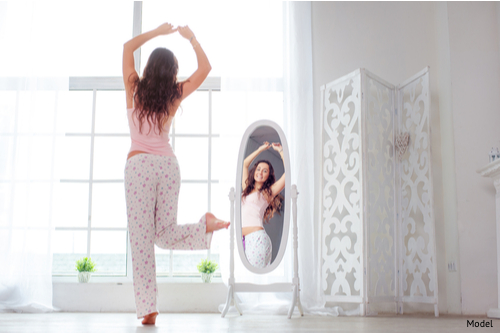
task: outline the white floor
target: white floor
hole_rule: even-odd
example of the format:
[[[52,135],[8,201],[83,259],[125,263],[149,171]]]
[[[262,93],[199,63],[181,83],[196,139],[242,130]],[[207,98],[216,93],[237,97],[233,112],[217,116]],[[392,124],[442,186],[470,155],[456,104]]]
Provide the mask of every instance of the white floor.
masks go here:
[[[0,332],[5,333],[14,332],[18,333],[51,332],[57,333],[80,332],[214,332],[330,332],[402,332],[406,333],[419,332],[431,333],[436,332],[468,332],[472,331],[491,332],[500,332],[500,320],[492,319],[493,328],[475,328],[467,327],[467,320],[483,321],[490,322],[489,318],[446,316],[439,317],[407,315],[401,316],[353,317],[324,317],[314,316],[294,317],[289,320],[284,316],[228,315],[222,319],[219,314],[160,314],[154,327],[143,327],[133,313],[66,313],[32,314],[0,313]]]

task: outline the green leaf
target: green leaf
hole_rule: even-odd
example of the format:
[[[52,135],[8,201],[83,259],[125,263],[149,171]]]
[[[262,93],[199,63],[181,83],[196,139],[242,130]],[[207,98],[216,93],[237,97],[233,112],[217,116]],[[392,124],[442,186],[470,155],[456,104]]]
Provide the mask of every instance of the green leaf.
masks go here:
[[[95,264],[89,257],[84,257],[76,261],[76,270],[79,272],[94,272],[96,271]]]
[[[214,262],[207,259],[202,259],[200,263],[197,266],[198,271],[201,273],[206,273],[210,274],[216,272],[214,271],[218,268],[218,264]]]

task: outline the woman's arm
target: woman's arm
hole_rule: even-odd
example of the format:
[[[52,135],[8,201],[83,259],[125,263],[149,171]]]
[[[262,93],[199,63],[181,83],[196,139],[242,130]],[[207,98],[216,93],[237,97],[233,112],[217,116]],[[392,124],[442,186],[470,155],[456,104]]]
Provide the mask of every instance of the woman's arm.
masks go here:
[[[270,148],[271,146],[267,141],[256,150],[245,158],[243,164],[242,186],[242,190],[246,189],[246,181],[248,177],[248,169],[250,165],[251,162],[262,152]]]
[[[183,86],[183,91],[181,99],[182,100],[184,99],[199,88],[208,75],[212,68],[205,53],[196,38],[194,34],[187,25],[183,27],[179,27],[178,30],[181,36],[189,40],[196,54],[198,66],[197,70],[186,80]]]
[[[275,182],[271,187],[272,197],[273,198],[277,195],[284,189],[285,185],[285,171],[280,178],[280,179]],[[274,150],[279,152],[281,159],[284,160],[284,155],[282,146],[278,143],[273,143],[272,146]]]
[[[170,34],[178,30],[169,23],[164,23],[157,28],[148,32],[139,35],[133,38],[124,44],[123,53],[122,70],[127,100],[127,108],[133,107],[133,90],[132,92],[133,83],[138,76],[134,64],[134,58],[133,53],[146,42],[157,36]]]

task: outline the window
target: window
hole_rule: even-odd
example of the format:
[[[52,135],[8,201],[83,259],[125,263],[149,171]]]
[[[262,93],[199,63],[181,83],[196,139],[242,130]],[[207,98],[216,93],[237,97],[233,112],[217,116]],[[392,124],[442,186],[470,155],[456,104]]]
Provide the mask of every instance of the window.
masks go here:
[[[74,13],[75,26],[82,16],[87,21],[93,21],[91,34],[93,38],[80,43],[88,46],[82,52],[70,51],[74,61],[69,63],[70,91],[60,98],[61,126],[64,133],[57,141],[56,168],[61,181],[54,188],[53,213],[56,229],[53,245],[53,276],[77,275],[74,268],[76,259],[89,255],[97,264],[97,276],[122,277],[131,279],[131,260],[129,256],[123,173],[126,158],[130,145],[120,62],[122,46],[140,26],[145,32],[163,23],[165,11],[176,13],[174,25],[189,23],[209,56],[214,69],[199,90],[184,101],[172,125],[170,141],[182,168],[182,182],[179,202],[178,223],[196,223],[205,211],[229,213],[228,189],[234,185],[237,158],[241,136],[248,125],[255,120],[266,118],[282,124],[282,91],[252,89],[221,91],[222,77],[228,74],[228,59],[232,59],[236,77],[268,80],[276,83],[282,78],[281,4],[262,4],[267,10],[262,13],[255,5],[233,4],[227,10],[236,14],[226,18],[219,9],[204,3],[196,3],[203,7],[194,12],[181,2],[156,3],[126,2],[100,5],[97,14],[82,4],[68,5],[67,11]],[[219,262],[219,245],[215,236],[210,251],[172,251],[156,248],[157,276],[197,276],[196,264],[205,257]],[[186,77],[195,70],[196,58],[189,45],[178,38],[167,36],[151,40],[140,49],[141,73],[149,55],[156,46],[165,45],[165,38],[173,38],[167,43],[179,59],[180,77]],[[258,27],[249,32],[234,28],[250,10],[274,22],[279,29],[270,34],[267,27]],[[262,29],[269,38],[261,41],[253,41],[256,29]],[[240,66],[238,62],[261,61],[261,66]],[[73,35],[84,38],[88,24],[82,24],[83,30]],[[204,35],[208,31],[217,31],[221,35]],[[217,25],[212,30],[203,29],[208,24]],[[70,39],[75,51],[78,41]],[[113,17],[113,28],[108,24],[109,17]]]
[[[127,222],[123,183],[123,170],[130,143],[126,119],[123,90],[114,90],[112,82],[117,86],[121,84],[121,78],[104,78],[108,83],[108,89],[99,85],[103,78],[84,79],[73,76],[70,80],[70,90],[61,108],[65,114],[67,131],[59,142],[58,151],[61,180],[55,189],[54,207],[56,227],[54,247],[53,275],[74,275],[74,261],[83,256],[91,256],[99,269],[96,275],[127,276]],[[211,210],[212,185],[218,183],[211,173],[212,139],[220,137],[211,130],[212,93],[217,89],[216,80],[210,80],[183,103],[179,116],[174,119],[171,131],[171,143],[181,165],[197,165],[197,168],[183,168],[183,175],[178,214],[179,223],[198,221],[203,213]],[[196,274],[196,263],[208,256],[206,251],[170,251],[157,248],[157,275],[183,276]],[[208,254],[212,260],[218,261],[218,254],[211,250]],[[192,208],[194,201],[197,209]]]

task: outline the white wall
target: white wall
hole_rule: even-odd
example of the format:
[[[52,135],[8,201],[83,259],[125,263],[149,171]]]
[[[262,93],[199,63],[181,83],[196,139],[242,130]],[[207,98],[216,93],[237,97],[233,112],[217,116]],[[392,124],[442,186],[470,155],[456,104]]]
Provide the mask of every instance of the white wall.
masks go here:
[[[432,152],[432,160],[434,188],[439,296],[439,309],[441,313],[483,314],[496,303],[496,271],[495,210],[492,184],[478,176],[474,171],[487,162],[487,153],[492,145],[499,146],[499,131],[494,130],[500,123],[498,92],[500,91],[498,67],[499,60],[497,14],[495,3],[475,3],[389,2],[385,3],[337,2],[312,2],[313,69],[315,124],[315,155],[319,156],[321,147],[319,121],[320,86],[359,68],[364,68],[394,84],[400,83],[425,67],[430,65]],[[433,311],[429,306],[409,306],[405,311]],[[458,272],[448,272],[447,267],[449,261],[457,262]],[[317,175],[321,166],[315,165]]]
[[[500,91],[498,29],[496,4],[492,2],[488,3],[476,3],[465,2],[448,4],[451,69],[453,124],[455,146],[456,180],[458,209],[457,214],[460,244],[460,257],[462,288],[462,308],[464,313],[483,313],[497,305],[496,243],[494,190],[491,180],[479,176],[475,171],[487,163],[487,154],[492,146],[499,147],[500,139]]]
[[[132,283],[73,283],[53,283],[53,306],[64,312],[136,312],[134,295]],[[218,306],[225,303],[227,294],[227,287],[218,279],[209,284],[197,282],[171,283],[158,283],[159,292],[158,307],[160,312],[173,313],[218,313]]]

